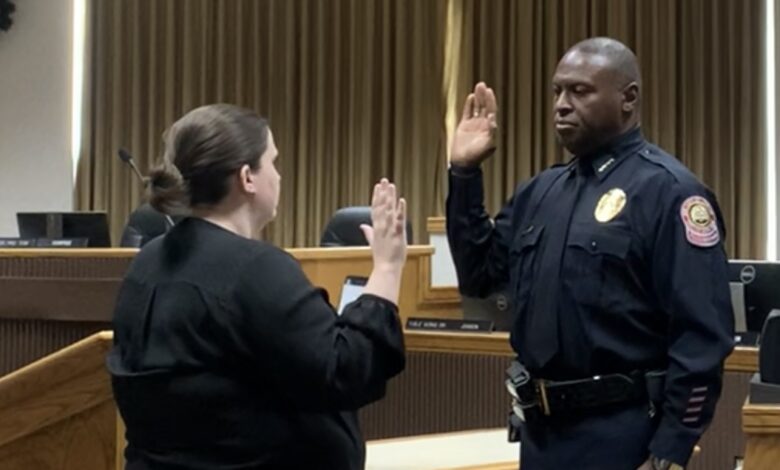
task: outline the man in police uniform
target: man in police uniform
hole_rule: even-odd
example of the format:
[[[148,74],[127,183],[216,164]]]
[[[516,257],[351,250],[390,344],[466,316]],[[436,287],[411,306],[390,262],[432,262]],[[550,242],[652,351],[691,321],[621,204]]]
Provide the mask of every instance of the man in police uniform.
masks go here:
[[[558,165],[521,184],[493,222],[484,209],[482,175],[479,166],[493,151],[497,106],[493,91],[481,82],[468,97],[452,144],[449,194],[447,204],[447,232],[463,295],[487,296],[495,286],[509,284],[515,305],[511,341],[518,358],[509,371],[508,387],[515,397],[513,418],[520,436],[522,470],[663,469],[685,467],[694,447],[711,420],[721,389],[723,361],[733,348],[733,319],[729,295],[723,221],[714,195],[676,159],[644,139],[639,129],[640,77],[636,57],[624,44],[608,38],[593,38],[577,44],[560,60],[553,79],[555,132],[561,144],[575,157],[568,164]]]

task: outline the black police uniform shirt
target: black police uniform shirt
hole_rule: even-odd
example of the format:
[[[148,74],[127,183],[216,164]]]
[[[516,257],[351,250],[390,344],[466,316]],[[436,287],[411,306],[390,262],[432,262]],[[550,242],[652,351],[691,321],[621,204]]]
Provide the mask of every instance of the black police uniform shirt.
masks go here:
[[[687,461],[694,446],[712,418],[720,394],[723,362],[733,348],[733,317],[728,287],[727,258],[722,244],[723,222],[715,197],[678,160],[644,140],[638,127],[615,140],[611,145],[587,159],[573,159],[569,164],[556,166],[519,185],[511,200],[492,221],[484,209],[482,175],[478,168],[451,168],[447,209],[447,232],[462,294],[486,297],[498,286],[509,286],[515,315],[510,341],[519,358],[536,377],[554,380],[575,379],[610,373],[626,373],[638,370],[666,370],[667,376],[661,422],[648,448],[653,455],[682,464]],[[552,360],[540,367],[523,346],[534,332],[524,328],[533,302],[532,294],[535,283],[560,283],[558,318],[559,348]],[[548,232],[567,228],[548,225],[566,180],[579,174],[586,180],[572,213],[559,279],[540,279],[538,258]]]
[[[384,396],[386,381],[403,369],[405,361],[402,331],[395,304],[374,296],[364,294],[338,317],[330,305],[324,291],[311,286],[294,257],[267,243],[246,239],[202,219],[188,218],[176,225],[166,236],[153,240],[136,256],[120,289],[114,315],[114,346],[108,359],[116,401],[127,428],[127,469],[363,469],[365,452],[355,410]]]

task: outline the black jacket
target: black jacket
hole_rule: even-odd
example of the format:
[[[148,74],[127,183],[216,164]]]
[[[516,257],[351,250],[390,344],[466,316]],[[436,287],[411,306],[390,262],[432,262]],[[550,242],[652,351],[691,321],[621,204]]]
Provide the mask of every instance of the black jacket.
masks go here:
[[[324,291],[311,286],[296,260],[282,250],[263,242],[248,240],[201,219],[189,218],[176,225],[167,235],[151,242],[140,252],[129,269],[120,291],[114,315],[115,345],[108,358],[116,400],[127,428],[127,469],[251,469],[282,468],[363,469],[365,452],[355,410],[384,396],[386,381],[401,371],[405,362],[402,330],[395,305],[381,298],[363,295],[338,317],[330,305]]]

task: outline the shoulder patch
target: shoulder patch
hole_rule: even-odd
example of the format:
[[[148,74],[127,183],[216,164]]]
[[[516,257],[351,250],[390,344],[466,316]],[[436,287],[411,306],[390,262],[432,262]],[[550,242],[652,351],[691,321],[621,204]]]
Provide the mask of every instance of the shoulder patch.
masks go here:
[[[695,246],[702,247],[711,247],[716,245],[720,240],[720,235],[718,227],[718,222],[713,209],[709,202],[706,198],[699,196],[691,196],[684,200],[680,209],[680,215],[685,228],[687,241]]]

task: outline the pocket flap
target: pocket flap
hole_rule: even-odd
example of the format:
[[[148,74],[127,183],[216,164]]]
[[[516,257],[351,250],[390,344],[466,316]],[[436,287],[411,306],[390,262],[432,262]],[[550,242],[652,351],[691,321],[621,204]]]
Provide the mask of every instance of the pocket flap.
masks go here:
[[[527,249],[531,248],[537,245],[541,239],[541,236],[544,230],[544,226],[529,224],[531,225],[524,226],[523,229],[516,234],[511,249],[514,252],[521,253]]]
[[[627,257],[630,248],[631,238],[628,234],[612,230],[608,230],[602,229],[589,232],[585,231],[570,233],[569,237],[568,244],[579,247],[592,254],[604,254],[609,255],[623,259]]]

